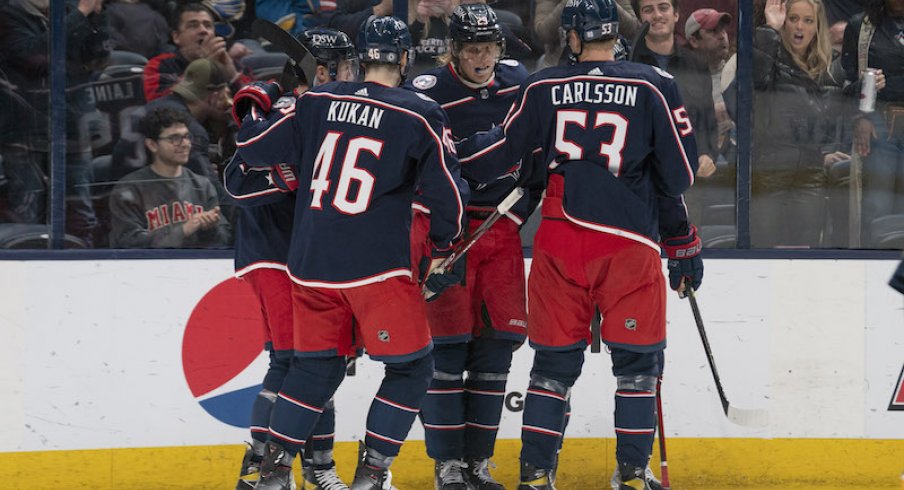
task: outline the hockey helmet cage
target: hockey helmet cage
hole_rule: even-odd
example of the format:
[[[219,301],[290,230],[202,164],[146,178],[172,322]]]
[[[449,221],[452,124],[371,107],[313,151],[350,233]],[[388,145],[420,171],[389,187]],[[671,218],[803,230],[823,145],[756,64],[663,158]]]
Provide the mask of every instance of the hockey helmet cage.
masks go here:
[[[566,33],[574,29],[582,42],[591,42],[612,39],[618,37],[618,15],[614,0],[567,0],[561,15],[562,28]]]

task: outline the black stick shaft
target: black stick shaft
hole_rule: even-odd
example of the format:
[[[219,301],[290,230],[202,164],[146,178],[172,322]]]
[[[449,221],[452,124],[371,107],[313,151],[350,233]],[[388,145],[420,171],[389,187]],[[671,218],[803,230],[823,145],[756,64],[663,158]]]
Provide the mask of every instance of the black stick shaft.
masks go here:
[[[726,415],[728,414],[729,403],[723,389],[715,363],[711,348],[706,334],[701,314],[695,296],[695,291],[689,287],[687,296],[689,300],[696,324],[706,355],[714,380],[716,388]]]

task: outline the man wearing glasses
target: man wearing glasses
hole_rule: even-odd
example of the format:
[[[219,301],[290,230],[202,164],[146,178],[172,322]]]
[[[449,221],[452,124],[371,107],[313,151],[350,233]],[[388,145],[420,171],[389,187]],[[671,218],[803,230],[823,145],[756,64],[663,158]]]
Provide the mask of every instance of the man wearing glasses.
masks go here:
[[[230,242],[230,226],[220,212],[217,194],[211,181],[185,168],[192,145],[192,138],[188,128],[190,120],[188,114],[171,108],[158,108],[148,112],[139,124],[150,164],[125,176],[115,185],[110,198],[112,229],[110,237],[111,247],[118,248],[225,248]]]

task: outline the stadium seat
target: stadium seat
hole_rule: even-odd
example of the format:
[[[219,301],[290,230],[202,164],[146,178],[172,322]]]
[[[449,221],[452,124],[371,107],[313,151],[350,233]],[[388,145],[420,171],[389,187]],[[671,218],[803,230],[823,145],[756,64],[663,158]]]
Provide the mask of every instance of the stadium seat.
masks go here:
[[[287,55],[283,53],[277,53],[267,52],[269,53],[251,54],[241,59],[243,66],[250,69],[255,79],[262,80],[266,80],[272,78],[278,78],[282,74],[285,63],[288,59]]]
[[[124,65],[133,65],[143,66],[147,64],[148,59],[140,54],[128,51],[118,50],[113,50],[110,54],[107,65],[109,66]]]
[[[698,233],[702,242],[704,249],[709,248],[735,248],[737,241],[737,234],[735,225],[706,225],[699,228]]]
[[[0,248],[5,249],[47,249],[50,241],[49,231],[49,226],[40,224],[30,224],[2,223],[0,226]],[[86,249],[90,247],[81,239],[72,235],[66,234],[63,239],[64,241],[64,248],[71,249]]]
[[[866,245],[870,248],[887,249],[900,249],[904,250],[904,215],[899,214],[895,215],[888,215],[877,218],[872,221],[870,225],[870,243]]]

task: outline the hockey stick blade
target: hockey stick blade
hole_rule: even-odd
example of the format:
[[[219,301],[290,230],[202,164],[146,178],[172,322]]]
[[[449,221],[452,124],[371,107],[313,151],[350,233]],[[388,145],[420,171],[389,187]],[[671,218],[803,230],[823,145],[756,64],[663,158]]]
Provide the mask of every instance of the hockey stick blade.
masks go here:
[[[705,330],[702,318],[696,299],[695,292],[692,288],[688,287],[686,291],[696,324],[707,358],[717,391],[725,414],[728,420],[738,425],[753,427],[763,427],[769,424],[769,416],[768,412],[764,410],[748,409],[741,409],[731,406],[724,392],[720,378],[717,370],[712,352]]]
[[[437,269],[447,271],[451,269],[453,264],[459,260],[477,241],[490,227],[510,210],[521,198],[524,194],[524,189],[520,187],[516,187],[499,203],[491,215],[485,219],[481,225],[469,236],[460,243],[452,253],[441,262]],[[425,285],[422,289],[422,293],[426,299],[432,298],[435,294],[428,290]],[[432,273],[433,271],[428,272],[428,274]]]
[[[275,23],[257,17],[252,23],[252,34],[268,41],[279,50],[288,55],[297,70],[303,74],[307,84],[312,84],[315,78],[317,65],[316,61],[309,51],[293,36]],[[295,87],[282,87],[286,90],[290,90]]]

